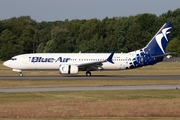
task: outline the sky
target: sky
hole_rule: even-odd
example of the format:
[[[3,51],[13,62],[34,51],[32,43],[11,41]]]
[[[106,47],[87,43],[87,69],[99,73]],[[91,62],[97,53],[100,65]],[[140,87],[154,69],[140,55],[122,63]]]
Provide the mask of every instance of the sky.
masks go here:
[[[180,8],[180,0],[0,0],[0,20],[8,19],[14,17],[27,16],[31,16],[32,19],[38,21],[36,22],[49,21],[63,21],[66,19],[70,20],[75,19],[89,19],[96,18],[101,20],[105,18],[106,17],[111,18],[115,17],[135,15],[144,13],[148,13],[155,14],[158,16],[162,14],[168,12],[166,11],[171,10],[173,11],[179,8]]]

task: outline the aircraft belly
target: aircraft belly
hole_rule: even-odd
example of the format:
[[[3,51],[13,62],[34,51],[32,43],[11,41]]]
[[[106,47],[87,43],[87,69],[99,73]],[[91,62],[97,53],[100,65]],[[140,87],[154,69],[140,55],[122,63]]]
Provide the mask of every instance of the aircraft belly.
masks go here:
[[[102,67],[104,68],[102,69],[109,70],[113,70],[117,69],[116,64],[108,63],[104,63]]]

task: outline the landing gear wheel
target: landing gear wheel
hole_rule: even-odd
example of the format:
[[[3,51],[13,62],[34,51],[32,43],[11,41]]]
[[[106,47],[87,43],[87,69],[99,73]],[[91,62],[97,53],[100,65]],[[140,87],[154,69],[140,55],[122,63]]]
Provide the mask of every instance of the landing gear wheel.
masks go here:
[[[91,72],[89,71],[87,71],[86,74],[86,76],[91,76]]]
[[[21,77],[24,75],[21,73],[18,75]]]

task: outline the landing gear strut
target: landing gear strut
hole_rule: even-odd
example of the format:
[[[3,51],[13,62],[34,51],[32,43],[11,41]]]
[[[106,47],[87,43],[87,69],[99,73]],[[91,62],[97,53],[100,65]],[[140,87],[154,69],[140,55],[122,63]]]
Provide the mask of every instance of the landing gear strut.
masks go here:
[[[21,78],[23,76],[22,72],[20,72],[19,75]]]
[[[89,71],[87,71],[86,74],[86,76],[91,76],[91,72]]]

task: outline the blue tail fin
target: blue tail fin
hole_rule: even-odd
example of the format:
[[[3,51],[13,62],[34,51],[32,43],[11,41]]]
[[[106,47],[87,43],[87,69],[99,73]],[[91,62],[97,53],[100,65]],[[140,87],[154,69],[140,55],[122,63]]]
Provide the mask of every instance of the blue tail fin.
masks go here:
[[[152,39],[146,46],[145,48],[144,46],[144,51],[146,54],[150,54],[152,56],[162,55],[165,54],[166,47],[168,42],[168,40],[170,33],[172,25],[172,23],[165,23],[162,27]]]

